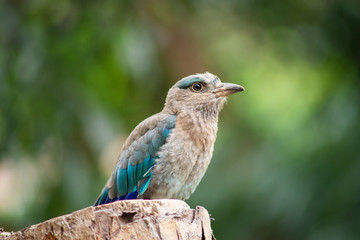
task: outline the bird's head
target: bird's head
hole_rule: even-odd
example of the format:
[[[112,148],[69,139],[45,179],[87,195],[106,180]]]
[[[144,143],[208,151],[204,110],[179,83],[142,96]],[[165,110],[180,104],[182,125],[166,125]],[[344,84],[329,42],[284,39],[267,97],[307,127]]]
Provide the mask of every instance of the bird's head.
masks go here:
[[[176,83],[169,91],[166,100],[164,111],[174,114],[177,114],[185,111],[190,112],[199,112],[206,115],[218,114],[226,101],[227,96],[236,92],[245,91],[243,87],[239,85],[230,83],[222,83],[218,77],[210,73],[207,72],[203,74],[196,74],[185,77]]]

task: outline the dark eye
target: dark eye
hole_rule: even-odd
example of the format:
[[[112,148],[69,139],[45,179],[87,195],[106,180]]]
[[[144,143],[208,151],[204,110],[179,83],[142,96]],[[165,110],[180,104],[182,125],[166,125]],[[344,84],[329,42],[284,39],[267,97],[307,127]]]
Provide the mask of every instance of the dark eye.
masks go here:
[[[202,90],[203,88],[203,84],[199,82],[195,82],[195,83],[191,85],[191,90],[195,92],[198,92]]]

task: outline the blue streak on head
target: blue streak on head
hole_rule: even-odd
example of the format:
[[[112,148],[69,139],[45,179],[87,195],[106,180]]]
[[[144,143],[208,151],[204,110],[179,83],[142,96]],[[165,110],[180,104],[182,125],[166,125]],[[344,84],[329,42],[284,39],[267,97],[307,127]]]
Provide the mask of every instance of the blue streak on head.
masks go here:
[[[193,83],[197,82],[201,82],[204,83],[204,80],[199,77],[194,77],[190,78],[187,78],[183,79],[178,83],[178,87],[182,89],[184,89],[190,87]]]

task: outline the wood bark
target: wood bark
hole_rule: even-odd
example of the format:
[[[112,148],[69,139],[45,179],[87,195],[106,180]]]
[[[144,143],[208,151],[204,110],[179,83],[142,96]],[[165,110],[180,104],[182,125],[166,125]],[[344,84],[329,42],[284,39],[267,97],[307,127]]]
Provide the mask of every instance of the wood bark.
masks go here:
[[[17,232],[10,233],[0,232],[0,239],[16,240],[19,239],[39,239],[44,240],[67,239],[71,240],[78,239],[122,239],[126,240],[130,239],[147,240],[163,239],[206,240],[214,239],[210,225],[210,218],[206,209],[199,206],[192,210],[184,201],[178,200],[163,199],[161,200],[126,200],[98,206],[94,207],[89,207],[69,214],[54,218],[38,224],[30,226]]]

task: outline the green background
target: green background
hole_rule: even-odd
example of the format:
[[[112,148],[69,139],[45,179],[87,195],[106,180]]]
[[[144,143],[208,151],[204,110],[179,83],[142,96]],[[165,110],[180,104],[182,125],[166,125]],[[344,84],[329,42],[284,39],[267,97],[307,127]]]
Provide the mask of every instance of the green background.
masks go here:
[[[217,239],[360,239],[360,94],[359,90],[360,40],[360,4],[359,0],[339,1],[304,0],[282,1],[251,0],[201,1],[46,1],[0,0],[0,225],[7,231],[15,231],[27,226],[92,205],[100,192],[111,172],[122,144],[131,131],[140,121],[162,109],[167,91],[177,80],[192,73],[210,71],[224,81],[243,85],[247,91],[231,96],[220,116],[218,136],[212,161],[205,177],[187,203],[192,207],[199,205],[206,207],[215,220],[211,223]]]

